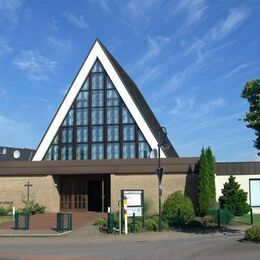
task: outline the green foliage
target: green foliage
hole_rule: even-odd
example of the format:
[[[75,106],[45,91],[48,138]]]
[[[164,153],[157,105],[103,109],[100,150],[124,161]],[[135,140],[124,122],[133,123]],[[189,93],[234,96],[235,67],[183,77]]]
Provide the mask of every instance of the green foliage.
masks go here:
[[[205,154],[207,162],[207,171],[208,179],[209,199],[214,202],[215,200],[216,202],[216,195],[215,178],[215,159],[212,152],[210,147],[208,147],[205,152]],[[212,203],[211,201],[210,204]]]
[[[186,224],[191,221],[194,220],[195,214],[194,216],[194,211],[192,203],[190,199],[179,191],[177,191],[169,196],[166,200],[163,205],[163,212],[162,210],[164,220],[168,223],[170,227],[182,225]]]
[[[216,224],[218,223],[218,212],[219,210],[220,224],[226,224],[226,225],[230,223],[234,216],[231,211],[230,211],[226,209],[211,208],[210,210],[209,208],[208,215],[210,215],[212,218],[212,222]]]
[[[139,232],[141,230],[142,226],[142,222],[138,220],[136,220],[135,223],[135,231],[134,228],[133,222],[129,224],[129,230],[132,232]]]
[[[197,190],[198,198],[198,205],[197,212],[199,216],[205,216],[210,207],[211,206],[215,203],[216,199],[215,176],[215,160],[212,152],[210,147],[209,146],[206,150],[202,148],[200,157],[199,166],[199,173]]]
[[[145,229],[151,231],[158,231],[159,229],[159,217],[157,216],[151,216],[153,217],[146,218],[145,221],[144,226],[145,224]],[[167,222],[166,221],[162,221],[162,225],[161,226],[163,230],[169,229],[169,226]]]
[[[244,192],[241,188],[240,190],[240,185],[235,181],[235,177],[231,175],[229,178],[229,181],[224,184],[224,188],[222,189],[222,193],[223,195],[219,197],[220,208],[227,209],[231,211],[235,216],[241,216],[248,213],[250,209],[249,205],[247,203],[247,192]]]
[[[147,218],[149,219],[145,219],[145,229],[151,231],[156,231],[158,228],[157,222],[156,220],[152,218]]]
[[[32,201],[30,202],[25,203],[25,207],[17,210],[16,212],[28,213],[33,214],[41,214],[45,212],[46,207],[38,204],[39,203],[35,203]]]
[[[244,121],[247,122],[247,127],[251,128],[255,130],[256,138],[254,142],[254,147],[256,147],[259,151],[260,149],[260,79],[255,79],[257,80],[252,80],[247,82],[241,95],[243,99],[244,98],[248,100],[250,106],[249,108],[249,112],[247,112]]]
[[[204,148],[202,148],[199,163],[199,167],[198,186],[197,185],[198,193],[198,215],[203,216],[205,216],[209,208],[209,195],[208,186],[207,164],[208,164],[206,159],[205,152]]]
[[[255,225],[250,228],[246,230],[245,235],[245,240],[250,241],[256,242],[260,242],[260,226]]]
[[[12,207],[5,208],[7,207],[0,207],[0,216],[6,216],[10,214],[11,214],[12,209],[10,208]]]
[[[94,221],[94,225],[99,226],[106,226],[107,222],[108,221],[104,218],[97,218],[95,222]]]

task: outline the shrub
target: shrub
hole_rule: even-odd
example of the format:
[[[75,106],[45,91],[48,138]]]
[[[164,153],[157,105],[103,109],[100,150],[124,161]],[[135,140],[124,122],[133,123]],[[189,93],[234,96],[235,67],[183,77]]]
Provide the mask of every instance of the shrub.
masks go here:
[[[10,207],[6,208],[4,207],[0,207],[0,216],[6,216],[10,214],[11,212],[11,208]]]
[[[96,221],[94,223],[94,225],[99,226],[106,226],[107,222],[105,218],[100,218],[96,219]]]
[[[29,202],[25,204],[25,207],[20,209],[16,210],[16,212],[20,212],[34,214],[41,214],[45,212],[46,207],[38,204],[39,203]]]
[[[186,224],[193,220],[195,216],[193,206],[191,201],[188,197],[184,195],[179,191],[177,191],[169,196],[166,200],[163,205],[163,212],[162,210],[164,220],[168,223],[170,227],[182,225]]]
[[[145,229],[149,230],[150,231],[156,231],[158,228],[156,220],[152,218],[148,218],[147,220],[146,218],[144,225],[145,223]]]
[[[139,232],[140,231],[142,226],[142,222],[138,220],[136,220],[135,223],[135,231],[134,228],[133,222],[129,224],[129,230],[132,232]]]
[[[246,230],[245,235],[245,240],[249,241],[260,242],[260,226],[255,225],[250,228]]]
[[[233,218],[234,216],[231,211],[225,209],[211,208],[208,212],[208,213],[212,218],[212,222],[214,223],[218,223],[218,212],[219,210],[220,224],[229,224]]]
[[[155,231],[159,230],[159,218],[158,216],[154,216],[152,217],[146,218],[145,221],[144,226],[145,224],[145,229],[151,231]],[[161,228],[164,230],[169,228],[169,226],[167,222],[163,220],[162,219]]]
[[[247,192],[244,192],[241,188],[240,190],[240,185],[235,181],[235,177],[231,175],[229,178],[228,182],[225,183],[222,192],[223,195],[219,197],[220,208],[227,209],[231,211],[235,216],[241,216],[248,213],[250,209],[250,207],[247,203]]]

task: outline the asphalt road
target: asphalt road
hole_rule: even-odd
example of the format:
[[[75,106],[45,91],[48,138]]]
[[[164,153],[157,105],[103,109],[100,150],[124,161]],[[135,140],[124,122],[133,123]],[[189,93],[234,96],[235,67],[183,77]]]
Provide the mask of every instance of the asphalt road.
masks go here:
[[[117,239],[114,241],[113,237],[107,237],[103,240],[91,243],[91,240],[84,244],[84,237],[80,242],[73,239],[73,237],[59,240],[51,238],[25,238],[24,243],[16,243],[17,238],[11,240],[0,239],[0,259],[91,259],[161,259],[198,259],[202,260],[211,259],[233,259],[237,260],[242,259],[260,259],[260,244],[238,242],[242,238],[241,234],[230,234],[226,235],[222,234],[214,235],[206,234],[201,236],[193,235],[187,235],[183,237],[173,236],[172,237],[166,236],[161,241],[160,237],[155,238],[150,236],[146,237],[140,236],[132,237],[129,242],[127,239]]]

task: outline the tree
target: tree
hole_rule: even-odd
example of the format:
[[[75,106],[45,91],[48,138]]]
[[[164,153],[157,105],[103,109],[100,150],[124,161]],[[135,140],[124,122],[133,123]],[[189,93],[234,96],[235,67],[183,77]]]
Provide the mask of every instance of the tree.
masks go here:
[[[241,216],[249,212],[250,207],[247,203],[247,192],[244,192],[243,189],[240,189],[240,185],[235,181],[235,177],[231,175],[229,178],[228,182],[225,183],[222,192],[223,195],[219,197],[220,208],[228,209],[229,210],[236,216]]]
[[[209,188],[208,186],[209,192],[209,197],[212,203],[216,201],[216,195],[215,178],[215,159],[212,152],[210,147],[208,147],[205,152],[207,163],[207,168],[208,182]]]
[[[216,201],[215,180],[215,160],[211,150],[209,146],[206,150],[202,147],[201,154],[199,164],[199,168],[198,187],[197,185],[198,191],[198,208],[197,213],[201,216],[205,216],[207,213],[210,207]]]
[[[198,215],[202,216],[206,215],[207,212],[209,208],[209,193],[208,184],[207,167],[207,162],[204,148],[202,148],[199,163],[199,167],[198,186],[197,185],[198,193]]]
[[[244,98],[247,99],[250,105],[249,110],[246,114],[244,121],[247,122],[247,127],[251,128],[255,130],[256,138],[254,142],[254,147],[256,147],[259,151],[260,149],[260,79],[255,79],[257,80],[252,80],[247,82],[241,95],[243,99]]]

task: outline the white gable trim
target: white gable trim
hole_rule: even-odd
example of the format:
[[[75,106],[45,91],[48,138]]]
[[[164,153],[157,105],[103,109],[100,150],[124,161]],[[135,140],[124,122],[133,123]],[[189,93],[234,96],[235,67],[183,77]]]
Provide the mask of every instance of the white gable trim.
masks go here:
[[[152,149],[157,149],[157,141],[133,100],[127,90],[114,68],[109,59],[100,45],[98,41],[96,41],[93,47],[83,65],[71,87],[66,97],[63,101],[57,113],[45,135],[36,152],[34,156],[33,161],[41,161],[44,157],[59,128],[62,124],[70,108],[78,94],[97,57],[101,63],[109,76],[114,85],[134,119],[138,126],[142,132],[145,138]],[[165,153],[161,149],[161,158],[166,158]]]

